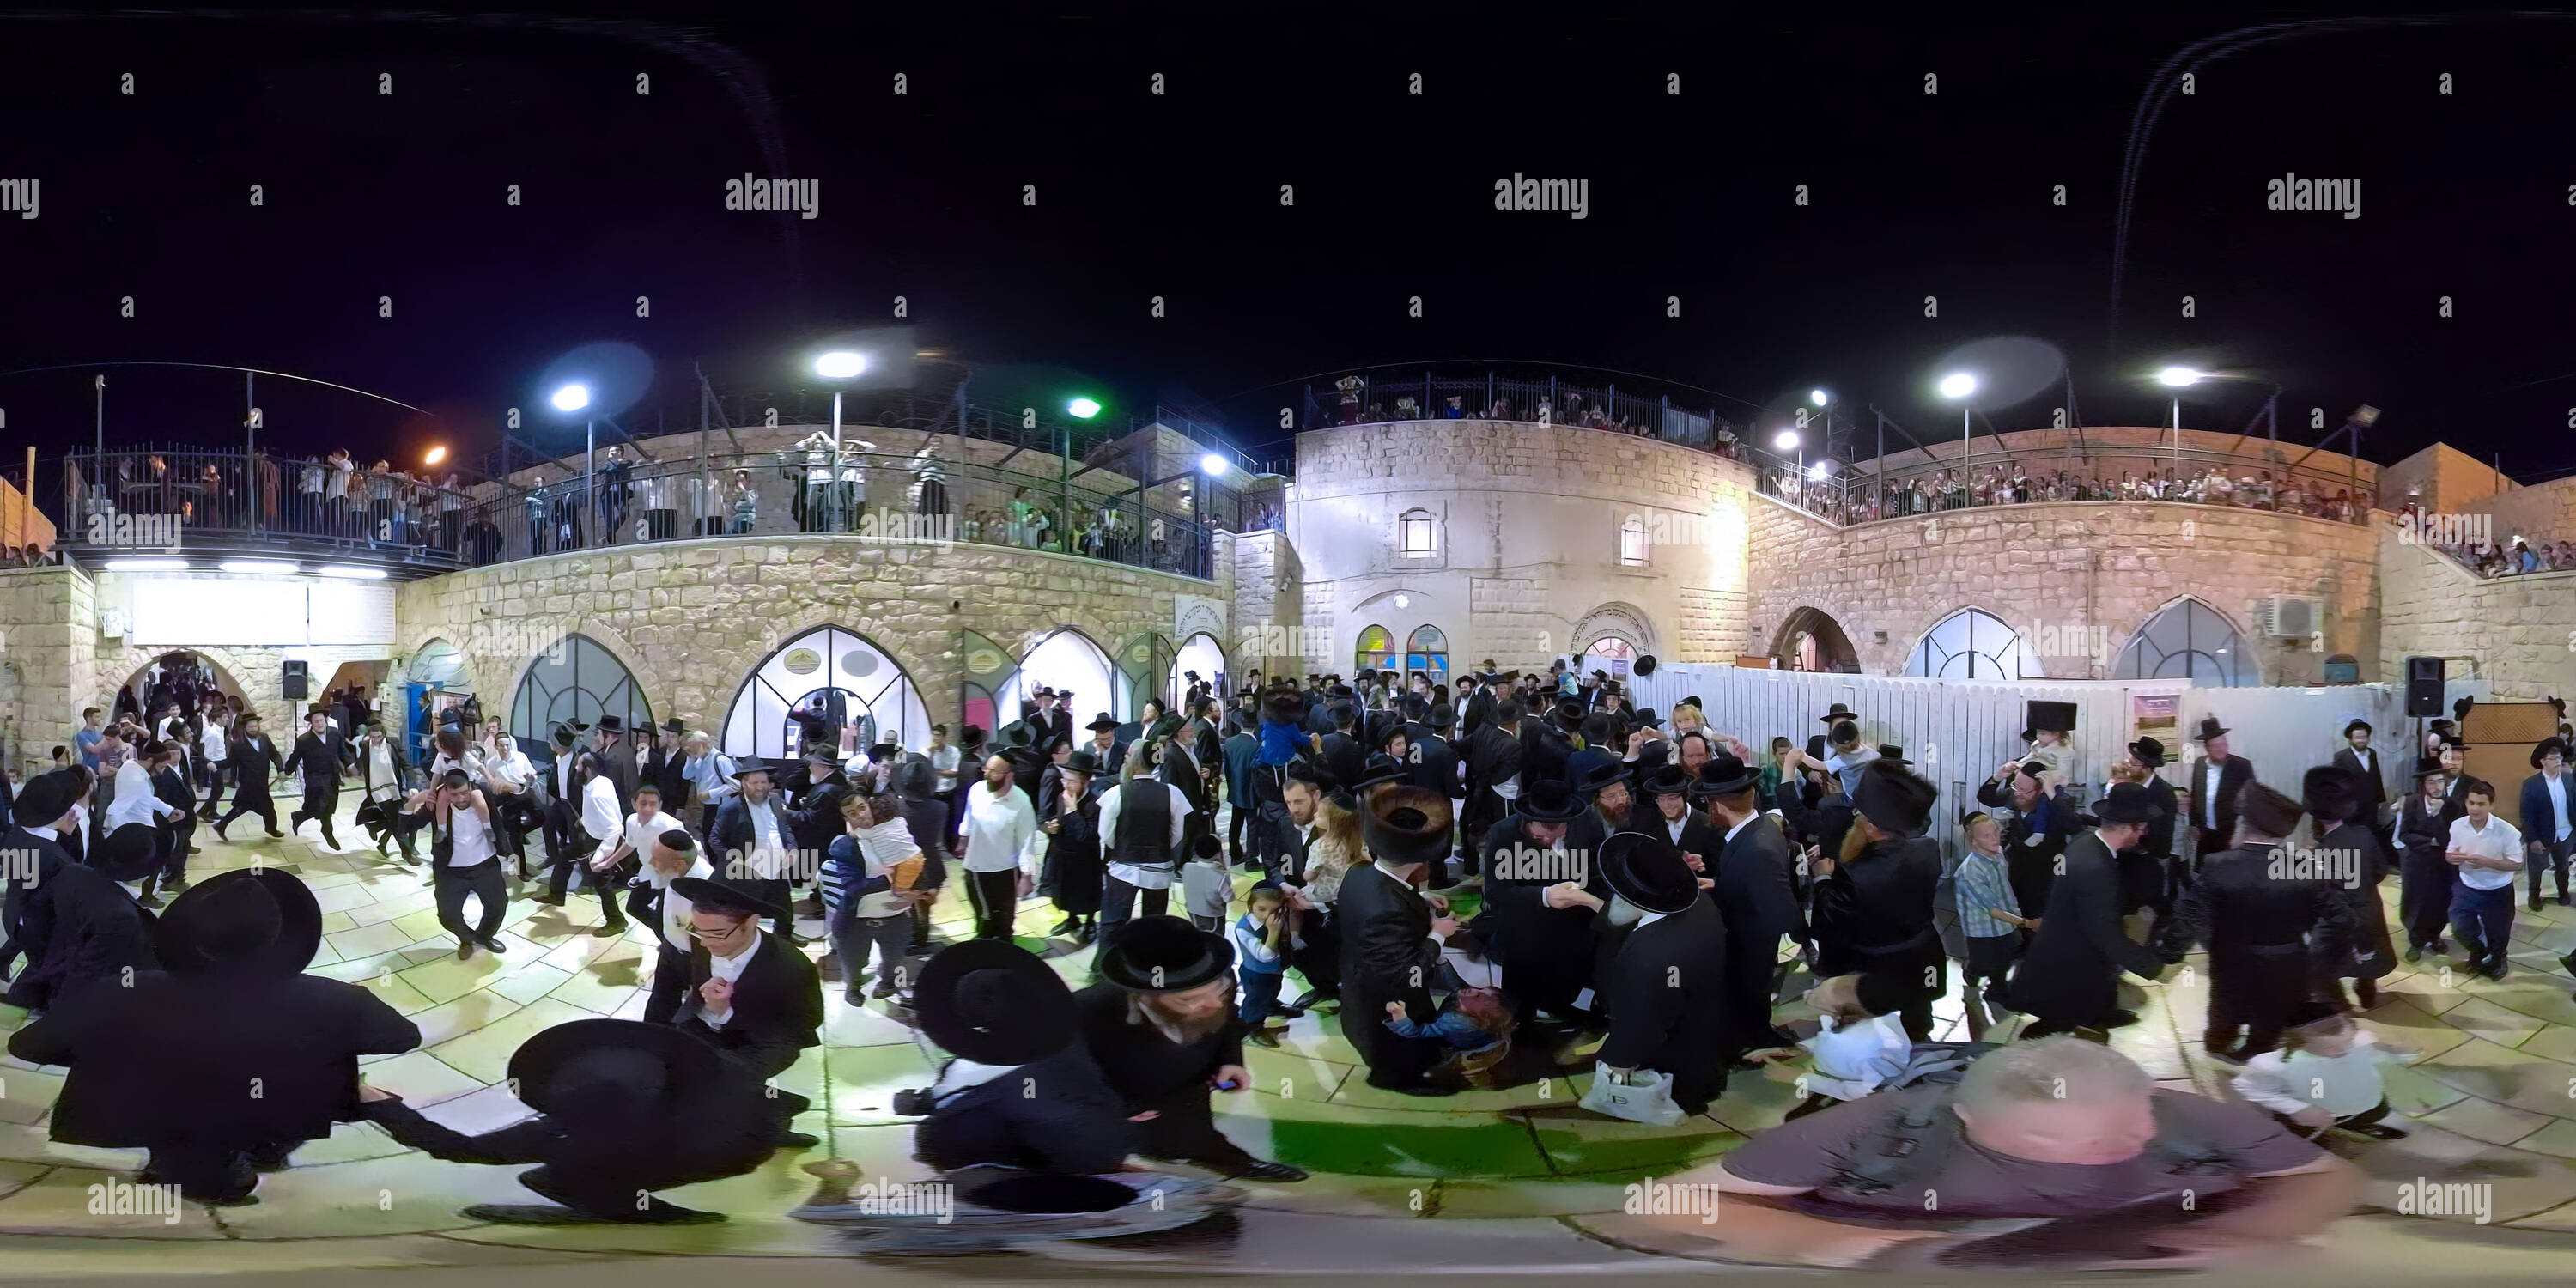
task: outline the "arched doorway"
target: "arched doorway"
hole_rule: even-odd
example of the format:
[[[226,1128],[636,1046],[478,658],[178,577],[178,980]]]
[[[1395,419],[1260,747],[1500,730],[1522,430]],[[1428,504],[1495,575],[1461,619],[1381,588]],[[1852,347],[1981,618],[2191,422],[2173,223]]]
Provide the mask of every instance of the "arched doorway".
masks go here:
[[[1941,619],[1927,632],[1909,656],[1905,675],[1937,678],[1995,680],[2044,678],[2046,673],[2039,658],[2010,625],[1983,609],[1961,609]]]
[[[514,691],[507,728],[524,746],[540,750],[550,747],[550,733],[555,724],[568,722],[596,725],[603,715],[616,714],[631,732],[647,729],[655,722],[645,694],[633,675],[606,647],[582,634],[571,634],[531,661]]]
[[[1219,683],[1225,672],[1227,663],[1222,647],[1213,635],[1202,632],[1193,635],[1181,645],[1168,678],[1169,691],[1177,695],[1186,694],[1189,684],[1187,673],[1194,672],[1222,696],[1226,696]]]
[[[170,650],[159,653],[127,677],[111,700],[109,717],[130,716],[142,724],[165,702],[176,702],[184,716],[197,710],[205,692],[215,692],[243,700],[243,710],[258,711],[236,679],[210,657],[194,650]]]
[[[427,764],[430,753],[430,738],[437,725],[440,711],[466,703],[473,695],[466,677],[465,658],[461,651],[444,639],[435,639],[423,645],[412,658],[402,678],[401,706],[407,750],[418,764]]]
[[[752,670],[736,693],[721,729],[720,745],[726,753],[780,759],[796,755],[808,740],[820,740],[845,757],[888,739],[915,751],[927,743],[930,721],[916,685],[902,665],[865,635],[836,626],[821,626],[790,638]]]
[[[1585,649],[1581,668],[1586,675],[1596,670],[1605,672],[1613,679],[1624,682],[1628,679],[1631,667],[1640,652],[1634,642],[1616,634],[1604,634],[1593,640]]]
[[[2185,678],[2198,687],[2260,686],[2259,662],[2230,622],[2221,613],[2198,600],[2187,597],[2166,606],[2143,624],[2117,657],[2111,674],[2114,679],[2146,679]]]
[[[1104,709],[1119,720],[1135,718],[1126,687],[1106,651],[1075,627],[1064,627],[1044,637],[1021,658],[1013,674],[995,690],[990,729],[997,729],[1021,718],[1021,703],[1039,687],[1072,691],[1077,730]]]
[[[1786,669],[1799,671],[1857,673],[1859,669],[1857,652],[1835,618],[1819,609],[1803,606],[1792,613],[1775,639],[1771,654]]]

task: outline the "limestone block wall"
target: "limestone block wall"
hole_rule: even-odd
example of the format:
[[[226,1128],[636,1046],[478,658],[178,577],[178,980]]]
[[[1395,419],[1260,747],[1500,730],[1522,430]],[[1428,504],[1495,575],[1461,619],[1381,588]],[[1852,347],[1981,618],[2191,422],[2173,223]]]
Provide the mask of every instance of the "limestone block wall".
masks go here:
[[[2391,510],[2401,509],[2411,496],[2428,511],[2472,511],[2478,503],[2515,486],[2510,479],[2496,472],[2491,465],[2448,446],[2437,443],[2382,471],[2381,505]]]
[[[1238,676],[1257,666],[1266,677],[1288,671],[1302,675],[1307,668],[1302,640],[1305,624],[1303,572],[1293,545],[1282,532],[1248,532],[1232,539],[1233,611],[1232,638],[1228,643],[1230,665]]]
[[[1762,497],[1753,512],[1750,561],[1752,629],[1762,653],[1784,646],[1777,634],[1794,610],[1812,606],[1834,617],[1853,641],[1865,673],[1898,675],[1926,630],[1957,608],[1980,607],[2009,623],[2038,654],[2052,678],[2105,678],[2130,637],[2158,610],[2188,595],[2219,611],[2252,647],[2265,684],[2314,684],[2328,655],[2348,652],[2360,660],[2363,681],[2379,678],[2377,528],[2249,510],[2150,503],[2047,503],[1985,508],[1834,528],[1789,506]],[[2316,596],[2325,604],[2323,646],[2260,637],[2257,602],[2270,595]]]
[[[654,713],[713,728],[750,671],[785,641],[818,625],[838,625],[869,636],[907,669],[934,720],[955,720],[961,674],[959,631],[979,631],[1016,655],[1059,626],[1075,626],[1109,652],[1145,633],[1172,634],[1176,593],[1230,600],[1233,592],[1231,558],[1219,562],[1225,575],[1214,583],[1113,564],[1014,548],[961,544],[946,549],[819,535],[755,539],[716,538],[547,556],[424,580],[402,586],[397,608],[405,656],[436,638],[458,646],[488,711],[503,712],[529,662],[568,631],[586,634],[612,652],[644,686]]]
[[[51,745],[67,742],[79,724],[78,709],[96,703],[92,683],[97,622],[95,589],[86,573],[74,566],[0,570],[0,742],[7,744],[8,768],[22,776],[45,765]]]
[[[2400,542],[2393,531],[2382,535],[2381,675],[2401,678],[2406,656],[2470,658],[2498,701],[2530,701],[2552,696],[2576,698],[2576,572],[2543,573],[2483,580],[2429,549]]]
[[[2492,516],[2492,540],[2508,548],[2517,536],[2532,542],[2576,539],[2576,478],[2564,478],[2535,485],[2512,487],[2459,507],[2459,512]]]
[[[1505,669],[1544,669],[1550,657],[1578,652],[1603,633],[1617,633],[1666,662],[1723,661],[1740,651],[1744,629],[1745,529],[1755,480],[1750,467],[1706,452],[1646,438],[1576,427],[1472,420],[1433,420],[1315,430],[1299,435],[1296,483],[1288,493],[1289,534],[1305,570],[1306,669],[1350,673],[1359,636],[1370,625],[1386,627],[1398,649],[1418,626],[1434,625],[1446,636],[1453,674],[1489,656]],[[1429,515],[1435,539],[1427,556],[1402,553],[1399,522],[1411,511]],[[1637,537],[1623,545],[1622,530],[1633,523]]]

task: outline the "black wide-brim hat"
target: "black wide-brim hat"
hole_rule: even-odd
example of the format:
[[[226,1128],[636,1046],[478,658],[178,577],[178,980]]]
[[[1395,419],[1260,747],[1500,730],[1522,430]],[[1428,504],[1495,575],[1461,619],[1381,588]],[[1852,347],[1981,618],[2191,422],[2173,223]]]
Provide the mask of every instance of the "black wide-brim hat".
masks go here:
[[[2161,741],[2150,736],[2143,736],[2126,748],[2130,754],[2150,769],[2158,768],[2166,763],[2166,753]]]
[[[1651,833],[1619,832],[1604,840],[1599,856],[1599,866],[1605,881],[1617,895],[1646,912],[1670,915],[1687,911],[1701,896],[1697,878],[1676,846],[1666,837]]]
[[[1624,763],[1617,761],[1596,761],[1589,764],[1569,785],[1574,792],[1581,796],[1589,797],[1607,787],[1628,779],[1628,768]]]
[[[1729,752],[1721,750],[1713,753],[1708,761],[1704,762],[1688,791],[1697,799],[1734,795],[1758,784],[1759,773]]]
[[[1918,835],[1928,823],[1939,789],[1919,774],[1882,758],[1865,765],[1851,795],[1855,812],[1880,829],[1903,836]]]
[[[47,827],[70,812],[78,800],[84,785],[78,771],[67,768],[36,775],[21,786],[12,812],[19,825],[30,828]]]
[[[2550,751],[2554,750],[2564,759],[2576,759],[2576,755],[2571,755],[2568,743],[2560,737],[2552,736],[2536,744],[2530,754],[2530,766],[2535,769],[2540,768],[2542,761]]]
[[[173,899],[160,914],[152,929],[155,954],[166,971],[188,973],[219,968],[240,969],[267,975],[297,975],[312,963],[322,939],[321,912],[314,892],[295,875],[278,868],[263,866],[222,872],[194,884]],[[275,906],[275,929],[264,944],[250,951],[217,956],[207,950],[229,938],[257,933],[256,921],[264,921],[255,908],[257,900],[235,887],[255,887]]]
[[[632,1053],[660,1063],[664,1072],[663,1098],[677,1106],[733,1083],[744,1096],[758,1095],[755,1082],[745,1074],[731,1069],[716,1048],[670,1025],[597,1017],[569,1021],[541,1030],[522,1042],[509,1058],[506,1074],[520,1101],[541,1113],[558,1113],[562,1107],[555,1094],[561,1073],[576,1061],[617,1053]]]
[[[1391,756],[1382,754],[1369,757],[1358,780],[1346,786],[1346,790],[1356,795],[1383,784],[1409,781],[1410,774],[1406,766]]]
[[[1061,768],[1097,777],[1103,771],[1103,765],[1097,753],[1088,747],[1074,749]]]
[[[1817,718],[1828,725],[1844,722],[1858,722],[1858,715],[1847,707],[1845,703],[1835,702],[1827,713]]]
[[[1115,730],[1123,724],[1107,712],[1101,712],[1096,715],[1094,720],[1083,726],[1088,730],[1096,732],[1104,729]]]
[[[2089,811],[2100,823],[2127,824],[2152,822],[2157,815],[2149,790],[2142,784],[2116,782]]]
[[[1588,806],[1584,798],[1566,783],[1550,780],[1525,782],[1518,800],[1513,803],[1511,812],[1531,821],[1542,822],[1568,821],[1581,815]]]
[[[2440,775],[2446,772],[2438,757],[2418,757],[2412,776],[2419,780],[2425,777]]]
[[[670,888],[689,901],[693,908],[704,908],[725,913],[746,914],[758,919],[785,919],[786,911],[754,895],[707,878],[683,877],[674,878]]]
[[[1078,1013],[1065,980],[1037,956],[1004,939],[965,940],[941,951],[920,968],[912,1003],[921,1031],[942,1049],[977,1064],[1013,1066],[1039,1061],[1065,1048],[1078,1034]]]
[[[597,723],[597,727],[601,732],[616,733],[623,733],[625,728],[622,718],[613,714],[602,716]]]
[[[688,730],[684,723],[674,716],[666,720],[659,728],[666,732],[685,734]]]
[[[1417,787],[1388,787],[1372,796],[1362,816],[1363,837],[1372,857],[1400,867],[1416,863],[1438,863],[1450,854],[1453,813],[1449,798],[1441,792]]]
[[[1685,795],[1690,793],[1696,781],[1695,777],[1687,770],[1676,764],[1666,764],[1655,769],[1643,779],[1637,790],[1649,797],[1667,795]]]
[[[1161,915],[1134,917],[1102,940],[1095,965],[1099,978],[1131,993],[1170,993],[1186,991],[1232,975],[1234,956],[1232,944],[1226,937],[1201,930],[1184,917]]]
[[[2231,731],[2223,726],[2216,716],[2203,717],[2197,731],[2190,740],[2204,742],[2216,737],[2224,736]]]
[[[767,774],[774,777],[778,769],[764,758],[754,755],[747,755],[735,759],[735,774],[737,778],[755,773]]]
[[[2359,776],[2332,765],[2313,766],[2304,772],[2301,788],[2301,803],[2305,811],[2319,820],[2319,830],[2324,831],[2353,819],[2363,809],[2367,799]]]
[[[87,864],[118,882],[137,881],[159,870],[162,866],[158,830],[145,823],[129,823],[113,830],[87,853]]]
[[[1455,713],[1448,704],[1433,705],[1419,722],[1432,731],[1441,731],[1453,727],[1456,721]]]

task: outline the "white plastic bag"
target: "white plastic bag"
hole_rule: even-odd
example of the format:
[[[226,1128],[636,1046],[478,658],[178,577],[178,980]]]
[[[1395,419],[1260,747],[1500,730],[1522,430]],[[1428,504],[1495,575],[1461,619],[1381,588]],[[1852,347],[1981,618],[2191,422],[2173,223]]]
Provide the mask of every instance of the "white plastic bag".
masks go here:
[[[1622,1076],[1596,1060],[1595,1075],[1581,1102],[1582,1107],[1605,1115],[1647,1125],[1671,1127],[1682,1122],[1687,1115],[1672,1101],[1672,1075],[1642,1067]]]

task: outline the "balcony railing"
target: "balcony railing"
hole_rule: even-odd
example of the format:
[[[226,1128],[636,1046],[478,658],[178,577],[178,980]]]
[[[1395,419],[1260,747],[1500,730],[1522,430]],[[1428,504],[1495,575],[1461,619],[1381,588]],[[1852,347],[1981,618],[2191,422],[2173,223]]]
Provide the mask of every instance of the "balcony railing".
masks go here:
[[[1837,525],[1984,507],[2045,502],[2151,501],[2270,511],[2352,523],[2365,523],[2375,500],[2371,484],[2359,476],[2357,464],[2343,473],[2288,465],[2268,455],[2132,445],[2049,447],[2017,453],[1995,450],[1968,454],[1964,470],[1957,455],[1878,470],[1871,463],[1821,462],[1804,465],[1758,452],[1760,490]]]

